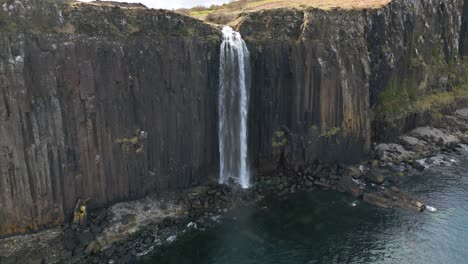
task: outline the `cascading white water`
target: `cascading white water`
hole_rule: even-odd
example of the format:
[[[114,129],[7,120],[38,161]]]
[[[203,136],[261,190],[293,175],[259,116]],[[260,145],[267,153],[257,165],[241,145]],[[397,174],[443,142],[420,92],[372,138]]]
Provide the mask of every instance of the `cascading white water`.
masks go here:
[[[249,63],[250,55],[246,45],[240,34],[227,26],[222,29],[223,39],[221,46],[220,61],[220,74],[219,109],[219,140],[220,162],[220,183],[225,184],[231,179],[235,180],[244,188],[249,188],[250,184],[250,174],[248,162],[247,135],[247,125],[249,98],[250,74],[250,65]]]

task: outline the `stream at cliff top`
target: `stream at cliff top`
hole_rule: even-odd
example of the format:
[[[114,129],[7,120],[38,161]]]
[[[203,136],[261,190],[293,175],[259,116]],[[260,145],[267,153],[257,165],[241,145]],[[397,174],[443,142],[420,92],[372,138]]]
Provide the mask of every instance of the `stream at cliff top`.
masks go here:
[[[423,172],[405,177],[403,189],[435,207],[438,211],[418,213],[408,211],[381,209],[362,203],[355,204],[353,197],[337,193],[321,191],[294,195],[286,199],[240,208],[223,216],[221,223],[209,230],[192,232],[183,236],[172,244],[159,250],[156,255],[149,256],[141,262],[146,264],[155,263],[198,263],[202,264],[295,263],[311,264],[316,263],[467,263],[468,255],[468,151],[464,150],[462,155],[449,155],[456,162],[449,166],[434,166]]]

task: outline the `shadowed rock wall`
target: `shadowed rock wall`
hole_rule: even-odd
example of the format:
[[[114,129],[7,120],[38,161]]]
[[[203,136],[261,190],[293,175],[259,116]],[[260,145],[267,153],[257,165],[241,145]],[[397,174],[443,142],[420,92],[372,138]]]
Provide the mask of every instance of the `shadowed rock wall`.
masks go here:
[[[83,5],[70,1],[17,0],[0,2],[0,92],[0,236],[31,231],[42,227],[61,223],[69,216],[77,198],[91,198],[90,205],[101,206],[119,201],[138,198],[150,193],[159,194],[217,180],[219,164],[217,104],[220,30],[199,21],[167,11],[149,10],[139,6],[122,7]],[[248,14],[240,21],[239,28],[251,51],[252,79],[249,121],[249,151],[253,167],[265,175],[285,164],[299,165],[318,159],[329,161],[352,162],[361,160],[369,153],[372,135],[397,134],[399,130],[392,130],[383,125],[374,125],[384,117],[374,117],[379,105],[385,105],[386,98],[379,96],[387,90],[406,91],[408,79],[415,82],[415,96],[450,88],[450,76],[453,72],[445,70],[447,65],[456,65],[457,59],[462,6],[462,0],[449,1],[397,0],[381,10],[274,10]]]
[[[0,61],[0,177],[0,234],[22,232],[51,223],[60,223],[70,212],[78,198],[92,198],[91,203],[101,205],[116,201],[140,197],[148,193],[180,189],[206,182],[217,170],[217,106],[217,49],[207,42],[173,37],[156,40],[138,38],[124,43],[72,36],[39,36],[16,34],[1,34],[0,45],[2,57]]]
[[[449,1],[395,0],[384,8],[376,10],[339,10],[327,11],[312,9],[302,11],[283,9],[264,11],[246,15],[239,25],[239,30],[247,40],[252,56],[253,79],[251,108],[256,110],[251,112],[251,143],[253,162],[263,168],[274,169],[278,160],[294,164],[306,163],[318,158],[323,160],[352,162],[361,160],[369,151],[371,138],[379,140],[398,135],[414,127],[416,123],[412,114],[397,116],[399,108],[411,104],[419,98],[430,93],[450,90],[453,76],[457,74],[459,36],[463,1]]]
[[[282,158],[288,163],[299,164],[310,162],[316,159],[331,161],[354,162],[362,159],[370,149],[370,131],[368,97],[369,61],[366,43],[362,41],[356,41],[356,36],[364,34],[363,21],[346,20],[349,17],[354,19],[354,13],[335,14],[318,11],[303,14],[292,11],[283,11],[282,15],[263,13],[258,17],[247,18],[239,29],[246,36],[251,51],[253,77],[251,103],[251,141],[252,155],[259,168],[266,169],[274,169],[275,164]],[[284,32],[262,28],[259,32],[271,32],[271,42],[267,35],[256,39],[249,33],[249,29],[259,27],[255,22],[276,19],[285,21],[292,27]],[[259,25],[263,27],[283,26],[277,21],[269,21],[269,26]],[[343,19],[334,20],[335,16]]]

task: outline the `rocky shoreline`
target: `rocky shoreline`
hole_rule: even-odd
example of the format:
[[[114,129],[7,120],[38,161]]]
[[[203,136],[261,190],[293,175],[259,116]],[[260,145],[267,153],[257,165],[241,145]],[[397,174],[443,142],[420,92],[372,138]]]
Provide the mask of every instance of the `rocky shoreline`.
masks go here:
[[[181,194],[171,194],[164,197],[148,197],[138,201],[119,203],[109,208],[90,213],[90,219],[86,227],[70,224],[32,234],[3,239],[0,244],[0,263],[128,263],[153,252],[159,247],[169,244],[187,232],[209,228],[219,222],[222,214],[234,207],[253,203],[273,197],[284,196],[293,193],[325,189],[347,193],[367,203],[384,208],[399,208],[412,210],[419,212],[427,209],[424,203],[399,190],[400,179],[411,172],[424,170],[429,164],[435,163],[442,166],[449,164],[450,160],[430,158],[439,153],[456,152],[461,145],[468,143],[468,109],[460,109],[452,115],[447,115],[435,121],[432,127],[419,127],[389,143],[375,144],[372,159],[355,165],[325,164],[318,161],[306,166],[293,165],[284,163],[279,166],[274,176],[257,177],[253,187],[247,191],[237,187],[214,185],[194,188]]]

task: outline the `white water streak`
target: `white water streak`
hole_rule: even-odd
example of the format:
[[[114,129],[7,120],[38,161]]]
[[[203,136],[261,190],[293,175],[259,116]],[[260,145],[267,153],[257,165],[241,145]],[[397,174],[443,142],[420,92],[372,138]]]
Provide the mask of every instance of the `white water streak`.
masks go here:
[[[223,35],[223,41],[221,45],[220,62],[220,80],[219,103],[219,140],[220,162],[220,184],[226,184],[231,179],[235,180],[244,188],[249,188],[250,184],[250,172],[248,164],[247,131],[247,125],[249,98],[250,65],[249,64],[250,55],[246,45],[240,34],[229,27],[224,27],[222,31]]]

